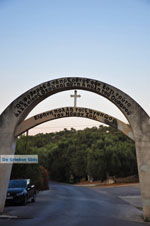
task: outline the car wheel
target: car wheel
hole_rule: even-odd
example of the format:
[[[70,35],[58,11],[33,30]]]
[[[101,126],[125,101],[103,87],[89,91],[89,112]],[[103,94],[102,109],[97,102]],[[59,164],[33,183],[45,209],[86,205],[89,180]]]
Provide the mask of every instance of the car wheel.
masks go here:
[[[26,205],[28,200],[27,197],[28,196],[25,196],[22,203],[24,205]]]
[[[31,202],[35,202],[36,197],[34,193],[31,200]]]

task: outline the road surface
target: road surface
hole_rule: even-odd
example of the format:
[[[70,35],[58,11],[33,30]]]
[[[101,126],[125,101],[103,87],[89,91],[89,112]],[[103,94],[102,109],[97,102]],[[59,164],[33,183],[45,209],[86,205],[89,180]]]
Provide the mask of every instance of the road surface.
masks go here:
[[[150,225],[149,223],[142,222],[141,215],[141,211],[136,208],[117,196],[121,193],[136,195],[139,194],[139,190],[133,187],[121,188],[117,191],[113,188],[91,188],[61,184],[54,183],[50,185],[50,190],[46,191],[40,192],[35,203],[30,203],[26,206],[7,206],[4,211],[13,216],[19,216],[19,219],[0,219],[0,225],[5,226],[44,226],[106,226],[139,226]]]

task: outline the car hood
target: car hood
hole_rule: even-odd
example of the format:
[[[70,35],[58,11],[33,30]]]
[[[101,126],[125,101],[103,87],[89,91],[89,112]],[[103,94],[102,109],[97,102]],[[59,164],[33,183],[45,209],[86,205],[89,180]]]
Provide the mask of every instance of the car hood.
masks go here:
[[[8,188],[7,192],[10,193],[20,193],[24,191],[26,189],[22,188]]]

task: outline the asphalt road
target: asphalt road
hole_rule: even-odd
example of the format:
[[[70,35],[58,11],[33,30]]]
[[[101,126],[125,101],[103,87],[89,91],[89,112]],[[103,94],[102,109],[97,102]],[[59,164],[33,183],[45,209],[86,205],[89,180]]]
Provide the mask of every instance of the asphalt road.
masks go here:
[[[118,197],[118,194],[122,193],[127,194],[132,193],[132,195],[139,193],[138,188],[129,187],[118,190],[117,191],[113,188],[90,188],[84,187],[74,186],[63,184],[51,184],[50,190],[46,191],[40,192],[35,203],[30,203],[26,206],[9,206],[5,208],[5,211],[14,216],[18,216],[21,218],[15,219],[0,219],[0,225],[3,226],[7,225],[12,226],[31,226],[29,225],[36,226],[42,225],[45,226],[106,226],[135,226],[150,225],[149,223],[137,222],[141,220],[141,211],[136,208]]]

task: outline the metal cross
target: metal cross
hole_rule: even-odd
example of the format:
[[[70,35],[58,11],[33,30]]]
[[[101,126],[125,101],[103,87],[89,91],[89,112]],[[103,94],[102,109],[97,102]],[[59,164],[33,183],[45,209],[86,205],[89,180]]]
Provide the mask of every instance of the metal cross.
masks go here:
[[[81,97],[81,95],[77,95],[77,90],[75,90],[74,93],[74,95],[71,95],[69,96],[74,98],[74,107],[76,107],[77,103],[77,98],[80,97]]]

